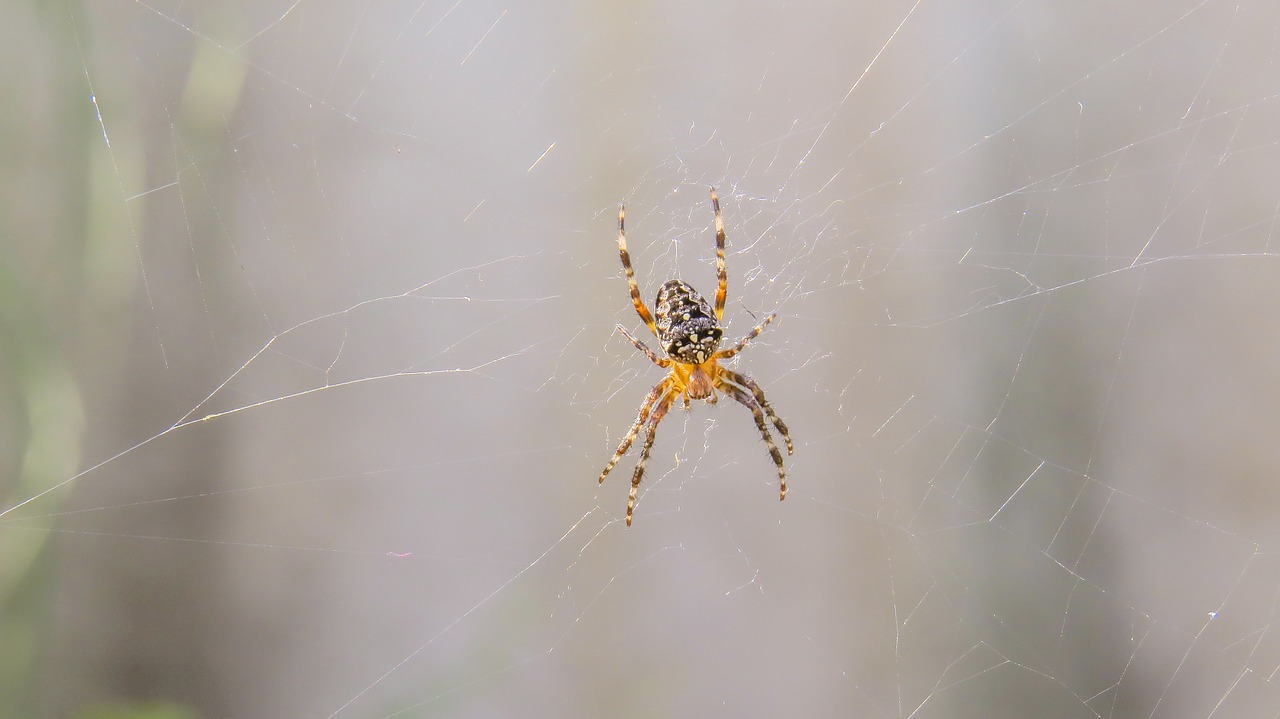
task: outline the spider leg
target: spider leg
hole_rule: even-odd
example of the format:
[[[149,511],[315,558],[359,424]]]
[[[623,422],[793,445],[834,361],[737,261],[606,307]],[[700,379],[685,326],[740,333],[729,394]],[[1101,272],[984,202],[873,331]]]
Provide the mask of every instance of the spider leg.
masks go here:
[[[660,357],[644,343],[632,335],[622,324],[616,326],[632,344],[646,355],[651,361],[660,366],[665,368],[671,366],[672,360],[664,357]]]
[[[626,519],[627,527],[631,526],[634,506],[636,501],[638,488],[642,479],[649,456],[656,437],[656,432],[658,425],[670,409],[675,399],[675,394],[667,394],[656,406],[645,425],[645,439],[639,460],[633,475],[629,496]]]
[[[728,348],[718,351],[714,355],[714,359],[727,359],[733,357],[744,349],[749,342],[762,333],[765,328],[777,317],[777,313],[773,313],[751,331],[734,345]]]
[[[648,394],[641,406],[637,418],[621,442],[616,451],[600,475],[599,482],[602,483],[617,463],[628,450],[639,432],[643,424],[648,417],[653,406],[663,394],[669,390],[671,383],[671,379],[667,378],[654,387]]]
[[[758,404],[762,407],[767,417],[784,439],[789,455],[794,454],[794,447],[787,428],[785,424],[775,412],[766,398],[763,390],[758,383],[749,377],[720,367],[721,374],[734,383],[750,390]]]
[[[657,336],[657,330],[653,316],[642,300],[626,244],[625,235],[625,206],[620,205],[618,223],[619,227],[618,244],[621,261],[629,284],[630,293],[635,309],[641,318],[653,333]]]
[[[718,285],[715,303],[716,320],[723,321],[727,292],[727,273],[725,259],[726,236],[717,193],[713,186],[710,191],[713,208],[715,213],[717,265]]]
[[[768,447],[771,456],[777,467],[780,481],[780,500],[784,500],[787,492],[786,475],[782,456],[767,428],[765,414],[760,405],[751,394],[741,388],[725,383],[720,385],[720,389],[746,407],[751,410],[753,417],[762,436]]]

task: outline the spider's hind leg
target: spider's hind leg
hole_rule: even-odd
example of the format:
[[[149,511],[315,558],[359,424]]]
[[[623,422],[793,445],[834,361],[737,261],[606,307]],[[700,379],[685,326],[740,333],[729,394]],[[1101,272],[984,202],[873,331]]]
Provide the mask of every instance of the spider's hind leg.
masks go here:
[[[671,407],[674,401],[674,395],[668,394],[654,409],[645,426],[646,435],[639,460],[633,475],[629,496],[626,519],[627,527],[631,526],[634,507],[637,497],[638,488],[642,479],[649,456],[656,437],[657,427]]]
[[[658,384],[649,392],[641,406],[637,418],[621,442],[600,476],[598,483],[602,483],[617,463],[627,452],[640,430],[645,421],[649,418],[651,410],[656,402],[670,388],[670,379],[668,378]]]
[[[787,447],[789,455],[794,454],[794,446],[789,434],[788,428],[774,410],[766,398],[763,390],[758,383],[748,376],[727,369],[721,368],[721,372],[729,381],[746,388],[750,391],[776,429],[782,436]]]
[[[760,433],[767,445],[770,454],[777,467],[780,484],[780,500],[784,500],[787,492],[786,473],[781,453],[768,430],[764,411],[754,397],[745,390],[727,383],[721,385],[720,389],[750,410]]]

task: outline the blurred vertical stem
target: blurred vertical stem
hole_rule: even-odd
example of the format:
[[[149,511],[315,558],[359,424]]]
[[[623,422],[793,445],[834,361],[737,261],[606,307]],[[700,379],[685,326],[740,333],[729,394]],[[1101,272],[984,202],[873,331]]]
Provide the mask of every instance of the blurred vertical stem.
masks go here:
[[[36,2],[11,6],[0,33],[0,89],[11,101],[0,104],[0,513],[31,500],[20,509],[0,517],[0,617],[0,716],[37,716],[36,678],[47,646],[53,578],[53,525],[65,492],[57,491],[32,499],[80,472],[84,426],[81,378],[87,358],[99,357],[103,338],[118,337],[125,308],[136,292],[136,256],[125,246],[136,237],[120,194],[141,163],[107,147],[86,74],[91,48],[85,9],[76,2]],[[122,117],[120,131],[128,135],[129,117]]]

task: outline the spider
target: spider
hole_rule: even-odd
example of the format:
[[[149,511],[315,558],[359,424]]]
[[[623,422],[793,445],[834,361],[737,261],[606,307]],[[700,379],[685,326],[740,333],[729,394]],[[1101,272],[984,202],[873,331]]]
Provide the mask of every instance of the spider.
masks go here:
[[[616,326],[630,342],[658,366],[670,369],[670,373],[648,393],[641,406],[637,417],[600,476],[600,484],[627,451],[643,427],[646,437],[633,475],[627,508],[626,523],[630,527],[637,495],[659,424],[678,399],[683,399],[684,409],[689,410],[691,399],[715,403],[720,390],[750,410],[778,471],[781,500],[785,499],[787,488],[783,458],[766,424],[766,417],[783,437],[789,455],[795,451],[786,426],[773,410],[759,384],[749,377],[721,366],[720,362],[738,354],[776,318],[776,313],[770,315],[735,344],[720,350],[727,281],[725,258],[726,236],[717,194],[714,186],[710,191],[716,226],[716,261],[718,280],[714,311],[708,301],[690,285],[678,279],[669,280],[658,290],[652,315],[641,298],[625,240],[625,206],[620,206],[618,244],[621,261],[628,281],[632,302],[639,316],[658,339],[665,356],[660,356],[621,325]]]

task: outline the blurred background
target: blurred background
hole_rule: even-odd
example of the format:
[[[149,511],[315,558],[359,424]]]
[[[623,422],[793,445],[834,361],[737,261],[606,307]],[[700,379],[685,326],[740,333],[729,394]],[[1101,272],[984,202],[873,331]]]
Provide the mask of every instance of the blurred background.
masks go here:
[[[1280,715],[1280,442],[1280,324],[1280,6],[1268,1],[745,3],[572,3],[99,0],[7,3],[0,18],[0,536],[0,717],[491,717],[495,716],[1260,717]],[[640,330],[615,248],[617,204],[628,204],[628,241],[646,301],[672,276],[714,293],[712,186],[718,187],[728,234],[728,336],[738,338],[771,311],[780,318],[732,364],[760,381],[795,438],[786,502],[749,412],[728,400],[670,413],[659,432],[631,529],[622,523],[635,448],[602,486],[595,480],[661,373],[614,328]]]

